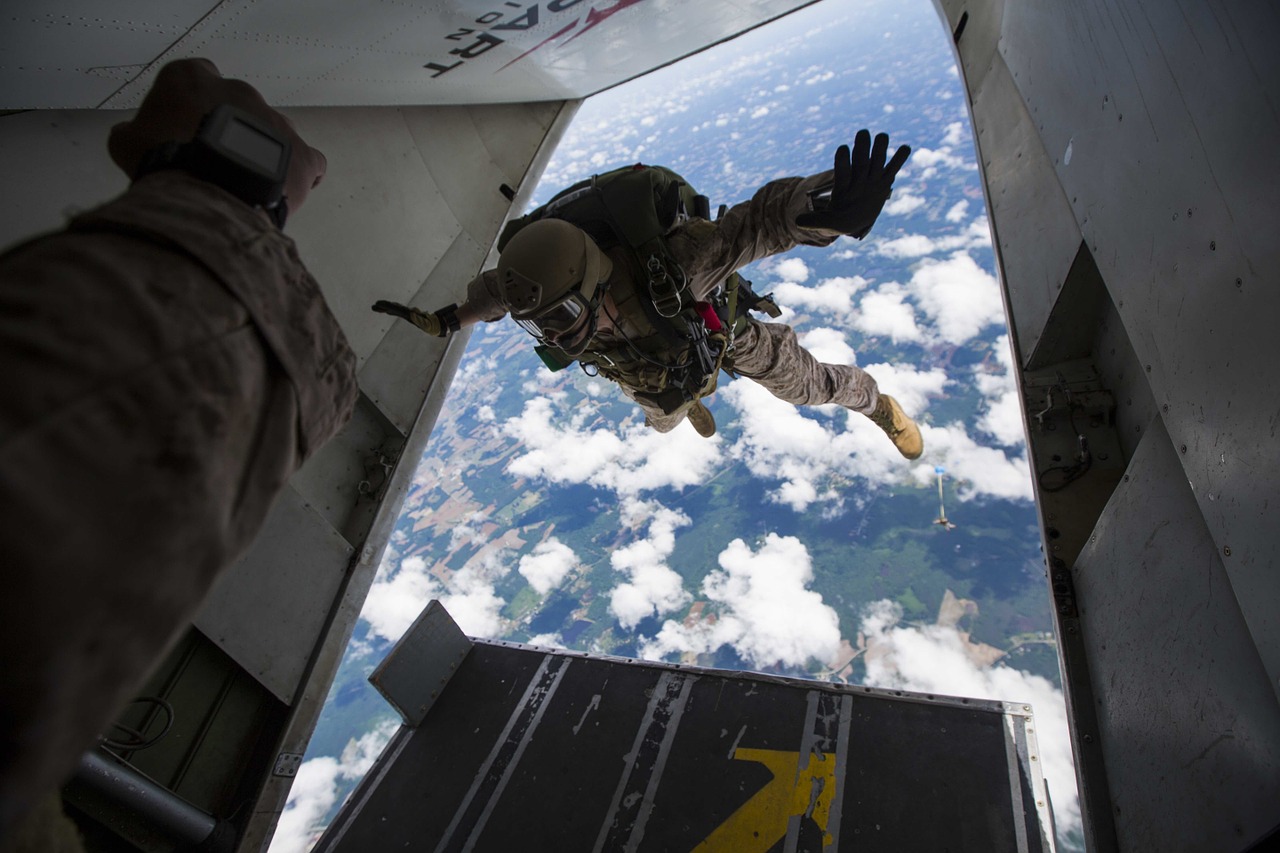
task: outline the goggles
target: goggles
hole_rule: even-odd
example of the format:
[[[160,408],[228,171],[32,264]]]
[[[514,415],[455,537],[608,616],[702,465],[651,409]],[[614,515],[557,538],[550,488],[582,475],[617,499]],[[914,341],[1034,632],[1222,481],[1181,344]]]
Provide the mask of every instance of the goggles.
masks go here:
[[[594,307],[588,304],[576,287],[560,299],[545,308],[536,315],[522,318],[514,318],[519,325],[532,335],[547,343],[554,345],[557,339],[565,337],[580,329],[589,316],[594,313]]]

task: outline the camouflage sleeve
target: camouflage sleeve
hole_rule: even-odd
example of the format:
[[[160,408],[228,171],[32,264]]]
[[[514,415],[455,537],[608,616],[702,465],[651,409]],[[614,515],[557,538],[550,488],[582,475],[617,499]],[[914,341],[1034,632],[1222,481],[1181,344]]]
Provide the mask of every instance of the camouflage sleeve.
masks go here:
[[[695,296],[702,298],[733,272],[754,261],[787,251],[798,245],[827,246],[840,236],[837,232],[799,227],[795,223],[796,216],[811,209],[809,192],[832,179],[829,171],[805,178],[785,178],[773,181],[760,188],[749,201],[735,205],[714,223],[695,219],[669,235],[669,244],[677,260],[691,277]]]
[[[468,284],[466,300],[458,306],[458,317],[463,326],[479,321],[492,322],[507,316],[508,310],[500,299],[497,285],[498,281],[496,268],[482,272]]]
[[[142,179],[121,197],[73,221],[67,230],[26,243],[0,256],[0,558],[8,584],[0,605],[0,648],[6,649],[0,698],[5,760],[0,763],[0,817],[9,817],[63,780],[200,605],[221,570],[248,548],[281,490],[306,457],[347,422],[357,398],[356,357],[290,240],[261,215],[216,187],[170,171]]]

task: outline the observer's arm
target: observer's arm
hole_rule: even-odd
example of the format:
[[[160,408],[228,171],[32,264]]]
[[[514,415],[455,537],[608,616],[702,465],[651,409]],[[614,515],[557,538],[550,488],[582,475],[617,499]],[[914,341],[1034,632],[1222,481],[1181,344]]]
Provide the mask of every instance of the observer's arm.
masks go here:
[[[6,650],[0,690],[0,832],[36,797],[62,780],[194,613],[221,569],[246,550],[293,471],[349,419],[357,394],[354,354],[292,243],[260,213],[211,184],[169,170],[144,178],[118,199],[79,217],[60,233],[25,244],[0,257],[0,504],[0,556],[8,587],[0,605],[0,646]]]

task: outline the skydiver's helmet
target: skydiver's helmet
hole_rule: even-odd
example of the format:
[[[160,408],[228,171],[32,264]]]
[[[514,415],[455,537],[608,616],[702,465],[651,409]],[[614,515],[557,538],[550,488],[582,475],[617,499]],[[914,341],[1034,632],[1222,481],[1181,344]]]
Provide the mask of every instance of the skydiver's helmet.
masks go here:
[[[529,224],[513,236],[500,255],[498,273],[501,296],[513,319],[539,340],[575,355],[581,353],[596,329],[596,316],[613,268],[610,259],[583,230],[563,220],[543,219]]]

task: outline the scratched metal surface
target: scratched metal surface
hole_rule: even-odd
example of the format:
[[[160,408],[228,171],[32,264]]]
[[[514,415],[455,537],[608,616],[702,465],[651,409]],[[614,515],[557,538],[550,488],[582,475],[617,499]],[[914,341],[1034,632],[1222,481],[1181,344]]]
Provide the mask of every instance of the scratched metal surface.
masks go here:
[[[1025,706],[877,691],[756,675],[650,664],[482,642],[477,644],[419,729],[403,728],[317,846],[316,851],[397,850],[761,850],[1045,850],[1035,802],[1044,799],[1039,777],[1029,770],[1036,747]]]
[[[139,104],[160,64],[190,55],[210,58],[227,73],[250,81],[276,106],[362,106],[506,103],[581,98],[633,78],[791,12],[814,0],[742,0],[691,3],[668,0],[450,0],[430,3],[360,2],[353,0],[176,0],[164,4],[139,0],[7,0],[0,44],[0,108],[133,108]]]

